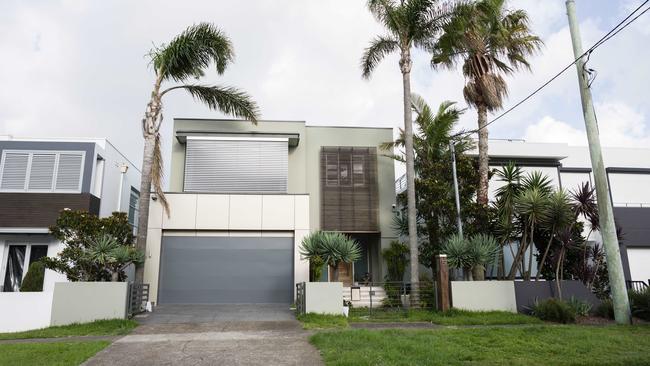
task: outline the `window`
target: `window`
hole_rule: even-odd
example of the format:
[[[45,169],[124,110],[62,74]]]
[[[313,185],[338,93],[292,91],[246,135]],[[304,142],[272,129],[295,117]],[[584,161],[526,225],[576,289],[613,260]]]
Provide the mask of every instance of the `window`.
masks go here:
[[[128,221],[133,228],[135,233],[138,225],[139,205],[139,191],[132,187],[131,186],[129,202]]]
[[[365,183],[365,178],[364,155],[353,155],[353,178],[354,186],[363,186]]]
[[[2,291],[7,292],[16,292],[20,291],[22,281],[27,272],[29,265],[39,260],[47,255],[48,245],[40,245],[18,244],[16,245],[9,245],[6,254],[7,258],[5,262],[5,268]]]
[[[325,154],[326,174],[326,186],[338,186],[339,182],[338,154],[328,153],[330,154]]]
[[[0,191],[7,192],[50,192],[77,193],[81,192],[82,177],[85,152],[81,151],[62,152],[52,151],[27,151],[5,150],[0,161]]]
[[[288,185],[288,139],[284,138],[224,137],[188,137],[186,148],[184,180],[184,191],[189,192],[222,193],[286,193]]]
[[[320,164],[321,195],[320,199],[321,219],[321,230],[344,231],[373,232],[378,230],[378,193],[377,170],[377,158],[376,147],[367,147],[323,146],[321,150]]]

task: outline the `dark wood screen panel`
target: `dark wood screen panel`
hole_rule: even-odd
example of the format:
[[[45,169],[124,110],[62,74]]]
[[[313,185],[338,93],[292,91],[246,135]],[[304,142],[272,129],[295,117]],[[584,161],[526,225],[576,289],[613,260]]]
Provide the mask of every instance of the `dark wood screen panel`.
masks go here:
[[[359,232],[378,232],[378,195],[377,172],[377,151],[375,147],[322,147],[320,157],[321,217],[321,229],[328,231]]]

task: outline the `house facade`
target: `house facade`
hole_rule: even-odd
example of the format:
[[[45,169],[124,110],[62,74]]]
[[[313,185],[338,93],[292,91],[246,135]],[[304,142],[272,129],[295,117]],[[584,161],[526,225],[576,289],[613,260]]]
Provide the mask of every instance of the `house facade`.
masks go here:
[[[602,153],[608,179],[616,224],[621,227],[624,239],[619,242],[626,280],[647,282],[650,278],[650,192],[647,188],[650,184],[650,149],[632,148],[612,148],[604,147]],[[523,172],[540,171],[548,176],[555,187],[560,187],[568,191],[575,191],[583,182],[588,182],[593,186],[594,181],[588,147],[584,146],[572,146],[560,143],[532,143],[521,140],[489,140],[490,169],[498,169],[509,162],[513,162],[522,168]],[[503,184],[493,177],[489,185],[489,198],[494,199],[495,191]],[[509,250],[504,250],[505,264],[508,269],[513,261]],[[595,231],[589,235],[589,241],[601,241],[599,233]],[[396,188],[398,192],[404,189],[403,179],[397,179]],[[535,261],[533,261],[533,276],[537,271]],[[477,157],[477,150],[469,153]]]
[[[104,217],[115,211],[127,212],[130,222],[136,227],[140,180],[140,170],[105,139],[46,139],[16,138],[9,136],[0,136],[0,292],[19,292],[21,283],[31,263],[45,256],[55,256],[64,246],[48,234],[48,226],[55,224],[60,211],[65,209],[82,210]],[[43,291],[52,291],[55,282],[67,281],[65,276],[46,269]]]
[[[395,200],[393,162],[378,146],[393,139],[392,128],[368,128],[308,126],[302,121],[261,121],[256,125],[239,120],[176,119],[174,123],[168,199],[170,212],[164,212],[159,199],[152,199],[151,205],[145,267],[145,282],[150,284],[151,300],[160,303],[292,303],[296,283],[309,280],[309,265],[299,254],[301,240],[313,230],[340,231],[359,241],[363,258],[352,265],[341,265],[339,279],[348,285],[368,277],[380,281],[384,273],[380,252],[396,237],[391,227]],[[331,275],[325,270],[324,280]]]

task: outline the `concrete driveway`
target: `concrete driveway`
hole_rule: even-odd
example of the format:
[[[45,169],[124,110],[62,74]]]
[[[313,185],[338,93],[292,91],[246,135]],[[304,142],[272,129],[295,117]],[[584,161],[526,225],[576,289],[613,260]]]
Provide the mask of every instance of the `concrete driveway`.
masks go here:
[[[85,363],[85,365],[259,365],[318,365],[322,364],[318,351],[307,342],[308,333],[302,329],[287,305],[265,304],[243,304],[241,305],[163,305],[156,308],[154,312],[138,319],[141,325],[130,334],[119,339]]]

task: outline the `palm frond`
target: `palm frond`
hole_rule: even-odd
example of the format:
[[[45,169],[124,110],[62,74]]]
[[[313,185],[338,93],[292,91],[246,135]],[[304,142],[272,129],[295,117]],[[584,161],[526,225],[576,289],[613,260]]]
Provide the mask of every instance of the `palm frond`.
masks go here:
[[[172,90],[179,89],[183,89],[190,93],[194,98],[202,102],[211,109],[220,111],[231,116],[247,119],[256,124],[259,117],[259,110],[257,105],[249,95],[245,92],[233,87],[225,86],[182,85],[169,88],[162,92],[161,96]]]
[[[386,56],[398,49],[398,44],[396,40],[392,38],[383,36],[379,36],[375,38],[365,50],[361,59],[362,77],[366,79],[370,78],[373,71]]]
[[[234,52],[230,39],[217,27],[208,23],[201,23],[189,27],[167,44],[152,51],[152,62],[156,71],[165,80],[182,81],[191,78],[197,78],[204,75],[204,70],[214,63],[219,74],[223,74],[228,64],[234,60]]]

